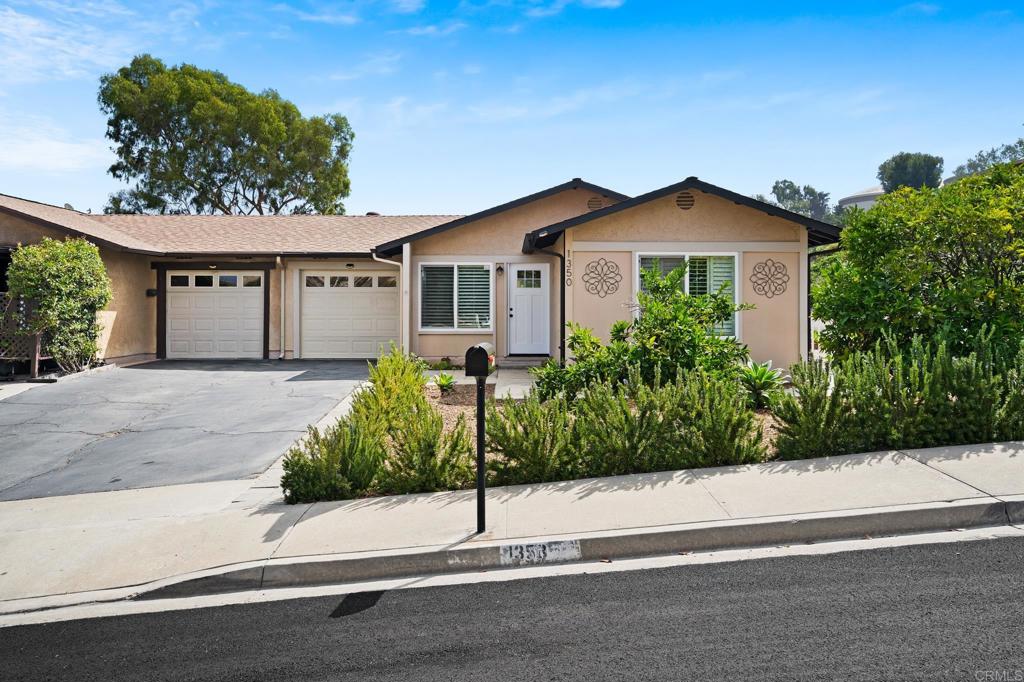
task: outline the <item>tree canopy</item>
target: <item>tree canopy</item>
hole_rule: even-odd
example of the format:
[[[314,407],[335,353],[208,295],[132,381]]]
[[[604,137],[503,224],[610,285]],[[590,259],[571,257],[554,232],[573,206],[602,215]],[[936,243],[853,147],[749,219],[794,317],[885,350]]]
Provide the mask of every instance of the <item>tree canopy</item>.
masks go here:
[[[148,54],[135,57],[129,65],[102,77],[98,97],[101,111],[108,116],[106,136],[114,142],[118,160],[108,171],[117,179],[132,183],[131,187],[111,196],[106,212],[265,214],[296,213],[344,213],[343,199],[349,195],[348,159],[354,135],[346,118],[338,114],[304,117],[296,106],[271,89],[255,94],[218,72],[186,64],[170,67]]]
[[[771,192],[771,198],[758,194],[753,197],[758,200],[775,204],[787,210],[819,220],[836,224],[840,224],[843,218],[841,209],[830,204],[830,193],[816,190],[813,186],[809,185],[800,186],[788,179],[782,179],[774,182]]]
[[[937,188],[941,183],[944,160],[940,157],[922,153],[901,152],[884,161],[879,167],[877,176],[886,192],[891,192],[902,187],[917,189],[924,187]]]
[[[815,317],[826,322],[818,340],[825,350],[840,355],[853,350],[868,349],[886,333],[907,344],[914,335],[933,336],[942,332],[956,351],[968,350],[984,326],[994,335],[994,341],[1017,345],[1024,336],[1024,165],[1006,164],[937,189],[901,189],[882,197],[869,211],[855,212],[841,235],[842,251],[821,260],[812,289]]]
[[[959,178],[982,172],[997,164],[1024,161],[1024,138],[1020,138],[1014,142],[1006,144],[986,150],[980,151],[965,163],[957,167],[954,172],[954,177]]]

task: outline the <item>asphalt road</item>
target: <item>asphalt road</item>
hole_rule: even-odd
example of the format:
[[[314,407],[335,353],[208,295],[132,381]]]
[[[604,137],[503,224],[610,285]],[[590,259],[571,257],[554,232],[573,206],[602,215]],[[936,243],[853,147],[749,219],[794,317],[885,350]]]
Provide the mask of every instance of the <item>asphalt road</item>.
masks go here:
[[[0,630],[0,676],[5,680],[516,680],[861,680],[1024,680],[1024,540],[1005,539],[651,570],[405,590],[71,622]]]
[[[8,500],[244,478],[263,472],[313,423],[328,412],[368,375],[365,361],[273,361],[164,361],[108,370],[49,385],[41,385],[0,401],[0,500]]]

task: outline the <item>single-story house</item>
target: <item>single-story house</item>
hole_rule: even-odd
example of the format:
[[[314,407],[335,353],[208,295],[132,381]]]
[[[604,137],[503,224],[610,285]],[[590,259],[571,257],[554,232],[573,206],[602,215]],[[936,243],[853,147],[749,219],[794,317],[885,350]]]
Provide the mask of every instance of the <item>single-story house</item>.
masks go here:
[[[714,291],[726,283],[738,302],[753,304],[720,330],[748,344],[753,359],[785,366],[808,354],[808,247],[837,242],[839,228],[692,178],[633,198],[579,178],[471,215],[250,216],[188,215],[92,215],[0,194],[0,254],[45,237],[82,236],[99,246],[113,284],[114,298],[102,315],[101,354],[110,362],[162,358],[370,358],[391,341],[427,359],[461,358],[468,346],[484,340],[494,344],[501,362],[525,364],[563,355],[565,322],[576,321],[606,338],[612,322],[630,317],[640,284],[639,270],[656,262],[664,269],[689,261],[686,286],[691,293]]]

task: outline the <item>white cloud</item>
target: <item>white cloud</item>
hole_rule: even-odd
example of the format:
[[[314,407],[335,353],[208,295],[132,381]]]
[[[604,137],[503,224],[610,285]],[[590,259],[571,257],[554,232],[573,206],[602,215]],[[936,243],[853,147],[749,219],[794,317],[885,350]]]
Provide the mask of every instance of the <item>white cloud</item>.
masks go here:
[[[645,89],[637,83],[629,82],[580,89],[564,94],[531,100],[521,95],[513,102],[492,101],[470,106],[468,110],[476,120],[484,122],[496,122],[520,119],[543,119],[552,118],[582,110],[588,107],[598,107],[640,95]]]
[[[436,24],[412,27],[403,32],[415,36],[424,36],[441,37],[450,35],[467,27],[464,22],[454,21],[442,25]]]
[[[360,18],[352,12],[329,7],[320,7],[310,10],[305,10],[282,3],[272,6],[273,10],[290,14],[301,21],[321,24],[349,26],[360,22]]]
[[[418,103],[405,96],[397,96],[388,101],[384,108],[392,128],[402,128],[413,127],[427,122],[433,119],[435,115],[444,112],[448,107],[447,102]]]
[[[35,116],[10,116],[0,111],[0,148],[3,152],[0,156],[0,171],[40,171],[56,173],[79,171],[83,169],[103,169],[114,160],[103,137],[76,140],[65,130],[47,118]]]
[[[0,83],[23,83],[56,78],[74,78],[93,74],[98,70],[111,68],[121,63],[134,47],[132,41],[89,24],[75,20],[68,15],[63,18],[46,18],[19,12],[10,7],[0,7]]]
[[[350,69],[336,72],[328,76],[332,80],[339,80],[343,81],[354,80],[370,76],[383,76],[392,74],[398,71],[398,66],[402,56],[399,52],[388,52],[370,56]]]
[[[615,9],[622,6],[625,0],[554,0],[546,2],[539,0],[530,0],[530,5],[525,11],[526,15],[532,17],[544,17],[557,15],[571,5],[577,5],[584,8],[599,9]]]
[[[899,7],[898,14],[913,14],[929,16],[933,16],[941,11],[941,6],[927,2],[914,2]]]
[[[393,11],[400,13],[415,13],[420,11],[424,8],[426,4],[425,0],[391,0],[390,4]]]

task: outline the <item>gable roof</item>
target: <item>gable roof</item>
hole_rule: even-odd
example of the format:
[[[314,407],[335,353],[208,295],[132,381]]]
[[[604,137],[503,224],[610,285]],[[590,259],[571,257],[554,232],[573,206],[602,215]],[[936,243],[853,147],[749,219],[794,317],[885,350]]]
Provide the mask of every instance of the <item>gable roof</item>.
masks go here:
[[[75,236],[86,237],[107,246],[144,253],[156,254],[161,252],[160,248],[144,240],[122,232],[113,227],[97,222],[96,217],[73,210],[2,194],[0,194],[0,212],[18,217],[34,223],[63,230]]]
[[[554,244],[561,233],[568,229],[668,195],[689,189],[695,189],[708,194],[712,194],[759,211],[803,225],[808,231],[808,244],[812,246],[834,243],[838,241],[841,228],[837,226],[807,217],[700,180],[694,175],[682,181],[592,212],[568,219],[561,222],[534,230],[525,235],[523,249],[524,253],[530,253],[539,248],[545,248]]]
[[[401,251],[402,245],[465,225],[568,190],[579,189],[586,189],[595,193],[621,201],[628,199],[628,196],[583,180],[579,178],[574,178],[569,181],[488,209],[444,223],[428,229],[385,242],[380,243],[375,250],[379,255],[394,255]]]
[[[452,215],[196,215],[189,214],[172,215],[117,214],[93,217],[100,223],[157,245],[168,255],[208,254],[213,255],[241,254],[295,256],[300,255],[367,256],[380,240],[397,238],[449,222],[459,217]]]

